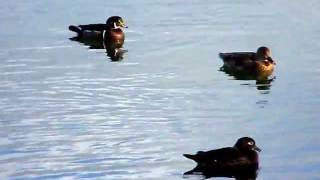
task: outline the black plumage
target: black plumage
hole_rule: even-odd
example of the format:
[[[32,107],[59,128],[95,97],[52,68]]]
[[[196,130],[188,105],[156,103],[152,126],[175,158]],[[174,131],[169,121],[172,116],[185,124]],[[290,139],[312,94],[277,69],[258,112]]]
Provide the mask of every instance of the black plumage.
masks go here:
[[[185,157],[193,160],[197,162],[197,166],[193,169],[185,173],[185,175],[192,174],[196,174],[200,173],[208,177],[242,177],[246,176],[255,177],[259,166],[259,160],[257,151],[261,150],[255,145],[255,141],[249,137],[244,137],[239,139],[233,147],[229,147],[223,148],[207,151],[200,151],[195,154],[184,154]]]

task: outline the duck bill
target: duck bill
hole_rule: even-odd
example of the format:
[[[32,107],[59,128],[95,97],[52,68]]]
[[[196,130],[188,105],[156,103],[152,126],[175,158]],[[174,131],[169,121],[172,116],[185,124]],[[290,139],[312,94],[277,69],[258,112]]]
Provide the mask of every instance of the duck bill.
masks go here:
[[[252,149],[258,152],[259,152],[263,151],[258,147],[256,146]]]
[[[275,61],[270,57],[266,59],[268,60],[268,61],[273,64],[276,65]]]

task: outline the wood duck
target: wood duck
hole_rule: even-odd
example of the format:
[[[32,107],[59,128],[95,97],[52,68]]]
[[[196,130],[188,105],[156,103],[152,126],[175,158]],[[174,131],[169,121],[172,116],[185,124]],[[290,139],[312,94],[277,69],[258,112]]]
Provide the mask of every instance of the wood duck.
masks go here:
[[[108,18],[105,24],[94,24],[80,25],[74,26],[76,25],[71,25],[69,26],[69,30],[77,33],[77,37],[76,37],[78,41],[90,41],[97,42],[97,44],[102,44],[104,48],[120,48],[124,45],[125,35],[122,29],[123,28],[127,28],[124,21],[121,17],[117,16],[113,16],[109,18]]]
[[[229,71],[244,73],[256,76],[258,76],[262,77],[262,76],[266,77],[270,76],[273,72],[275,64],[274,60],[271,57],[271,52],[269,48],[265,47],[259,47],[256,53],[254,52],[242,52],[220,53],[219,55],[222,60],[223,60],[224,64],[223,66],[224,70]]]
[[[261,150],[257,147],[255,142],[253,138],[247,137],[243,137],[238,139],[236,143],[233,147],[228,147],[207,151],[200,151],[193,155],[189,154],[184,154],[185,157],[193,160],[197,162],[197,166],[193,169],[185,173],[185,175],[194,174],[201,174],[207,177],[232,177],[248,179],[255,179],[259,165],[259,159],[257,151],[260,152]]]

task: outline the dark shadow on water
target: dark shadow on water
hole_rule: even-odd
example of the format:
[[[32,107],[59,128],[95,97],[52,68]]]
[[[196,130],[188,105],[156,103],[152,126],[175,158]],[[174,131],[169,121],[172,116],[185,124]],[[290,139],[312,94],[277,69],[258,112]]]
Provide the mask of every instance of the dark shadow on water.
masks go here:
[[[251,74],[249,73],[236,71],[232,71],[228,69],[223,66],[219,69],[219,70],[225,73],[230,76],[234,77],[234,79],[239,80],[254,80],[256,81],[255,86],[258,89],[256,90],[261,90],[265,91],[266,90],[270,90],[270,89],[272,85],[271,83],[276,79],[276,77],[270,78],[267,76]],[[252,85],[250,84],[241,84],[244,85]]]
[[[119,61],[123,60],[123,57],[126,52],[128,52],[128,50],[125,50],[121,48],[114,48],[112,44],[106,45],[104,45],[103,41],[92,39],[86,39],[80,38],[76,36],[77,37],[68,38],[72,41],[75,41],[80,43],[86,46],[88,46],[89,49],[105,49],[106,51],[107,56],[109,57],[111,61]]]
[[[233,178],[236,180],[256,180],[258,173],[258,169],[254,168],[250,168],[246,167],[240,168],[227,169],[219,168],[212,168],[208,167],[204,168],[203,166],[198,165],[193,169],[184,173],[183,177],[186,178],[190,177],[199,176],[200,179],[206,179],[214,177],[220,177]]]

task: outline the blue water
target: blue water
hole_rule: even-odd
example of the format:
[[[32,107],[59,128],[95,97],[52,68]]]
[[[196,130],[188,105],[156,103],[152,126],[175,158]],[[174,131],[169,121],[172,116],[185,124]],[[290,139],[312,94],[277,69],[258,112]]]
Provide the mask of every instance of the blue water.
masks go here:
[[[315,0],[305,1],[273,0],[267,1],[236,0],[190,1],[175,0],[135,1],[47,1],[3,1],[0,10],[0,117],[0,179],[148,179],[183,179],[182,174],[195,166],[194,162],[184,158],[181,154],[233,145],[238,137],[251,136],[263,150],[260,154],[259,180],[313,180],[320,179],[320,137],[319,133],[320,85],[320,50],[319,2]],[[126,40],[124,48],[128,50],[121,62],[111,62],[103,50],[91,50],[81,44],[69,40],[74,34],[66,29],[69,24],[97,23],[103,22],[111,15],[121,15],[130,27],[126,31]],[[218,52],[239,51],[254,51],[261,45],[270,47],[277,65],[269,88],[262,88],[253,80],[238,80],[220,71],[223,62],[218,57]]]

